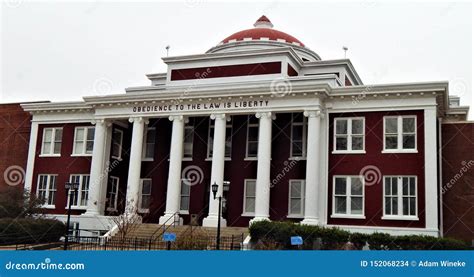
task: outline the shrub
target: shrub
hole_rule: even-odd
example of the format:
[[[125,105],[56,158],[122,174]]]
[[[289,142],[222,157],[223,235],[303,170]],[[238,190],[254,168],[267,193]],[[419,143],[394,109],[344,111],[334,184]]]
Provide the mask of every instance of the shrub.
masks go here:
[[[52,219],[46,219],[22,218],[16,219],[8,218],[0,219],[0,244],[6,245],[7,244],[34,243],[38,243],[57,242],[65,233],[65,224],[60,221]]]
[[[256,249],[297,249],[290,245],[290,236],[302,236],[304,244],[299,249],[362,249],[368,242],[370,250],[448,250],[446,249],[458,250],[469,249],[469,245],[465,242],[449,238],[438,238],[430,236],[418,235],[392,236],[386,233],[376,233],[370,234],[352,233],[336,228],[330,228],[317,226],[303,225],[287,222],[277,222],[263,221],[254,223],[250,227],[250,234]],[[314,242],[318,242],[317,247]]]

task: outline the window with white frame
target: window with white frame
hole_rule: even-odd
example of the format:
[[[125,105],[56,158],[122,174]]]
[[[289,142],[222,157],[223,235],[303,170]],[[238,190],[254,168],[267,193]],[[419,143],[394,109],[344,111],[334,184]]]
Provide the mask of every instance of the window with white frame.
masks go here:
[[[334,152],[363,152],[365,148],[365,122],[364,118],[359,117],[357,118],[334,118]]]
[[[44,201],[44,205],[49,206],[53,206],[55,205],[57,186],[56,182],[57,180],[57,175],[40,174],[38,177],[37,193],[37,197],[43,201]]]
[[[52,128],[44,128],[43,131],[43,137],[42,142],[41,155],[46,156],[59,156],[61,152],[62,134],[63,129],[60,127],[56,127]]]
[[[156,135],[156,128],[154,127],[149,127],[146,129],[145,136],[145,142],[143,145],[142,159],[144,160],[151,161],[154,159],[155,143]]]
[[[230,119],[226,124],[226,133],[225,140],[226,138],[225,145],[225,157],[227,158],[231,158],[232,142],[232,122]],[[209,126],[208,139],[207,158],[212,158],[213,152],[214,127],[214,124],[215,120],[209,119]]]
[[[191,187],[188,182],[181,182],[181,186],[180,205],[180,211],[183,212],[187,212],[189,211],[190,197],[190,193]]]
[[[108,205],[107,210],[110,211],[117,211],[118,193],[119,182],[119,178],[114,176],[110,176],[109,179],[109,183],[107,193]]]
[[[111,149],[112,154],[112,158],[121,160],[122,151],[123,135],[123,131],[119,129],[115,128],[114,128],[112,136],[112,151]]]
[[[246,157],[249,158],[256,158],[258,154],[258,138],[259,126],[259,122],[258,118],[255,117],[255,115],[248,115],[247,122],[247,131],[246,152]]]
[[[384,176],[384,218],[390,219],[391,218],[417,218],[417,181],[415,176]]]
[[[138,205],[140,213],[141,212],[148,212],[151,202],[151,197],[152,179],[142,179],[140,180],[139,201]]]
[[[416,116],[385,116],[384,119],[384,150],[391,151],[416,150],[416,136],[417,138],[416,129]]]
[[[305,216],[304,215],[304,200],[305,184],[304,180],[290,180],[289,183],[289,207],[288,216],[301,217]]]
[[[76,155],[91,155],[93,150],[95,128],[93,127],[76,127],[75,130],[74,141],[73,154]]]
[[[191,159],[193,156],[193,145],[194,129],[194,125],[192,120],[190,120],[188,124],[187,122],[184,128],[183,149],[183,158]]]
[[[255,213],[256,193],[256,180],[252,179],[253,180],[245,180],[244,187],[244,207],[243,214],[248,215],[252,215]]]
[[[364,213],[364,176],[334,176],[333,197],[333,217],[363,217]]]
[[[291,130],[291,157],[306,157],[306,150],[307,128],[307,120],[303,113],[292,113]]]
[[[89,175],[81,174],[74,174],[70,176],[70,182],[79,184],[78,190],[74,191],[71,191],[72,195],[72,197],[68,196],[67,205],[68,206],[69,206],[69,202],[71,198],[72,200],[71,206],[74,207],[86,208],[87,206],[89,187],[90,177]]]

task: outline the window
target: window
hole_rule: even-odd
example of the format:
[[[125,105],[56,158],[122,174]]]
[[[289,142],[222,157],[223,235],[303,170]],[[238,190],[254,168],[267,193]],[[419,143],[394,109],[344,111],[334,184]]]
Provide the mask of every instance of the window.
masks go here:
[[[46,156],[60,156],[62,139],[62,128],[44,128],[43,131],[43,137],[42,142],[41,155]]]
[[[416,150],[416,116],[388,116],[384,118],[384,150],[391,151]]]
[[[139,203],[138,207],[140,212],[147,213],[149,210],[150,205],[151,201],[151,194],[152,180],[150,179],[141,179],[140,182],[140,186]]]
[[[111,176],[109,179],[108,191],[107,192],[108,205],[107,210],[110,211],[117,211],[118,192],[119,182],[119,178],[117,177]]]
[[[339,152],[346,153],[348,152],[363,153],[365,148],[365,122],[364,118],[335,118],[334,131],[334,152]]]
[[[233,122],[229,121],[226,124],[226,134],[225,139],[226,137],[225,148],[225,158],[231,158],[232,140],[232,123]],[[207,158],[212,158],[213,152],[213,148],[214,128],[214,124],[215,120],[210,119],[209,123],[208,142],[208,147]]]
[[[384,214],[383,219],[417,219],[417,190],[416,177],[412,176],[384,176]]]
[[[121,158],[122,151],[123,135],[123,131],[118,129],[114,129],[113,131],[112,140],[112,158],[120,160]]]
[[[183,154],[183,158],[192,159],[193,155],[193,143],[194,131],[194,127],[192,123],[187,123],[184,128],[184,143]],[[191,119],[190,122],[192,122]]]
[[[247,133],[246,154],[246,158],[256,158],[258,154],[258,140],[259,124],[258,119],[254,116],[256,115],[248,115],[247,124]]]
[[[243,214],[246,215],[253,215],[255,212],[256,191],[256,180],[245,180],[244,187],[244,209]]]
[[[67,207],[69,204],[69,202],[72,197],[72,203],[71,204],[72,207],[76,207],[87,208],[88,195],[89,189],[90,176],[88,175],[84,175],[76,174],[70,176],[70,182],[79,184],[79,186],[78,190],[74,191],[72,196],[70,198],[68,194],[67,203]]]
[[[364,176],[334,176],[333,197],[333,212],[332,217],[343,217],[360,218],[364,218]]]
[[[303,217],[304,213],[304,194],[305,188],[304,184],[305,184],[304,180],[290,180],[289,185],[289,207],[288,216],[299,217]]]
[[[307,123],[306,117],[301,113],[292,113],[291,130],[291,157],[306,157],[306,153]]]
[[[94,136],[95,127],[76,127],[75,131],[74,140],[73,154],[76,155],[91,155],[93,150]]]
[[[146,129],[145,138],[145,142],[143,145],[143,147],[142,160],[151,161],[153,161],[154,157],[155,142],[156,136],[156,128],[154,127],[150,127]]]
[[[53,206],[55,205],[57,186],[56,182],[57,176],[58,175],[50,175],[40,174],[38,176],[37,197],[43,201],[45,206]]]
[[[191,186],[186,182],[181,182],[181,186],[180,205],[180,211],[185,213],[189,211],[190,197],[190,192]]]

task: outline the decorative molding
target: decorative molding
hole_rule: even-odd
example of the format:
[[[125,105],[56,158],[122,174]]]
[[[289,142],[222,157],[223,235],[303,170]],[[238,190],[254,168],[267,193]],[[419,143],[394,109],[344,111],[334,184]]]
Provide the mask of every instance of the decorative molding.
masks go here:
[[[221,119],[225,119],[226,121],[230,121],[230,116],[225,115],[227,114],[221,113],[215,113],[210,115],[211,120]]]
[[[318,117],[323,117],[323,112],[322,114],[321,110],[305,110],[304,112],[304,116],[313,118]]]
[[[256,118],[269,118],[273,120],[277,119],[276,118],[276,115],[274,113],[270,112],[258,112],[255,114]]]
[[[184,121],[185,117],[182,115],[171,115],[167,118],[171,121]]]
[[[140,117],[131,117],[127,120],[131,123],[137,122],[141,123],[142,122],[147,125],[149,123],[149,119],[148,118]]]

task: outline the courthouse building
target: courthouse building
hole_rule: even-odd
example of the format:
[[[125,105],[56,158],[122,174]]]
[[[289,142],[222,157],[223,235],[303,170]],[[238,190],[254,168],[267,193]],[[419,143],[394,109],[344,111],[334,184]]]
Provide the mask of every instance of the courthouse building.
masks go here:
[[[246,226],[257,220],[290,221],[326,226],[334,226],[353,231],[440,236],[442,203],[441,136],[443,123],[465,121],[469,108],[459,106],[456,98],[449,98],[447,81],[364,85],[350,59],[325,60],[295,37],[275,29],[269,19],[262,15],[252,28],[234,33],[204,53],[162,58],[167,66],[167,72],[147,74],[149,85],[127,88],[125,93],[87,97],[78,102],[49,102],[22,104],[23,109],[31,114],[32,122],[24,187],[45,200],[44,206],[51,215],[64,220],[69,200],[64,185],[67,181],[81,184],[72,198],[73,220],[76,228],[107,231],[110,227],[110,216],[121,214],[129,207],[141,214],[145,223],[171,224],[170,218],[179,218],[181,224],[195,223],[204,226],[218,226],[218,200],[214,199],[210,186],[215,183],[219,185],[218,195],[225,196],[221,221],[224,226]],[[464,166],[474,166],[474,161],[466,160]]]

